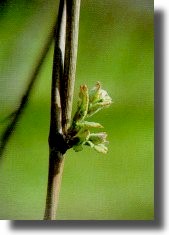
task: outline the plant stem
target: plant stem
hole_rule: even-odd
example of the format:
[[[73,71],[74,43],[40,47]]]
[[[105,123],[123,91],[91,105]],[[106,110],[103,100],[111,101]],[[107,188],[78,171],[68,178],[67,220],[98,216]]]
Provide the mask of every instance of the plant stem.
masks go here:
[[[45,211],[44,220],[55,220],[56,212],[59,196],[59,192],[60,188],[61,180],[63,170],[63,166],[64,160],[61,158],[63,157],[61,153],[52,151],[50,153],[49,166],[48,185],[46,203],[46,207]]]
[[[53,62],[52,84],[51,91],[51,118],[50,122],[49,143],[49,162],[48,183],[46,201],[46,205],[44,219],[47,220],[54,220],[55,218],[56,210],[58,201],[60,185],[62,173],[63,165],[64,161],[63,154],[66,150],[64,143],[64,140],[62,134],[61,108],[60,93],[60,81],[63,76],[63,59],[65,43],[65,37],[66,17],[65,0],[60,0],[59,10],[55,35],[55,44]]]
[[[77,52],[78,48],[78,36],[79,24],[80,4],[80,0],[66,0],[67,12],[66,36],[65,56],[64,65],[64,72],[63,79],[61,85],[61,91],[62,113],[62,123],[63,131],[65,134],[69,126],[71,118],[72,107],[74,88],[76,69]]]
[[[50,151],[49,158],[49,165],[48,184],[45,213],[44,220],[54,220],[55,218],[59,195],[62,173],[63,172],[64,156],[63,156],[67,149],[67,146],[64,137],[66,134],[67,129],[70,123],[72,106],[74,86],[76,67],[77,52],[78,36],[79,18],[80,6],[80,0],[65,0],[66,6],[66,35],[65,50],[64,67],[62,61],[64,55],[63,51],[60,47],[61,41],[63,46],[64,46],[63,40],[65,40],[63,34],[64,24],[63,15],[64,1],[61,0],[59,9],[57,30],[56,33],[55,48],[53,66],[52,84],[51,101],[51,119],[49,139],[49,147]]]

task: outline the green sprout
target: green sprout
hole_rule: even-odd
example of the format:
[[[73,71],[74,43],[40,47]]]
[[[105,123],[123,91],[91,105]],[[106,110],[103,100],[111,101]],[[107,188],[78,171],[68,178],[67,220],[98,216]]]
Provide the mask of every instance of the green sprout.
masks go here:
[[[73,149],[77,152],[83,150],[83,146],[88,146],[101,153],[105,153],[106,154],[108,150],[107,146],[108,142],[106,139],[108,135],[104,132],[96,133],[91,133],[90,130],[92,128],[103,128],[103,127],[100,123],[86,121],[86,117],[87,118],[92,116],[99,111],[104,108],[109,107],[112,102],[111,98],[105,90],[101,89],[101,86],[99,82],[97,82],[94,88],[93,88],[89,91],[88,92],[88,87],[85,85],[80,86],[79,99],[77,107],[77,109],[73,118],[72,123],[68,131],[68,135],[71,143],[73,143]]]

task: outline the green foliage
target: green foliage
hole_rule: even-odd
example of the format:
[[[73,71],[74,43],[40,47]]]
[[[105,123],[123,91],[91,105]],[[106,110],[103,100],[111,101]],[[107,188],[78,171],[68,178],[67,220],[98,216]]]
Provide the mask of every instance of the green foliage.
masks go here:
[[[90,147],[101,153],[107,153],[108,149],[105,145],[109,142],[107,141],[106,140],[107,135],[105,132],[97,133],[90,133],[90,128],[103,128],[103,126],[102,125],[98,123],[85,121],[86,118],[93,115],[102,109],[109,106],[112,102],[111,98],[105,90],[101,89],[101,85],[98,81],[93,89],[91,89],[88,93],[88,88],[85,84],[80,86],[79,99],[76,112],[73,119],[72,124],[68,131],[68,135],[71,140],[73,144],[73,149],[77,152],[83,150],[83,146],[85,145]]]

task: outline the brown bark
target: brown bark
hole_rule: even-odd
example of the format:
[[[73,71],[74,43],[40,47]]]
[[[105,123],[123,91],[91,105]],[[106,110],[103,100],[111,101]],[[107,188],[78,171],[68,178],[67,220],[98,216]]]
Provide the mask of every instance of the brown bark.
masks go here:
[[[49,139],[49,166],[48,183],[45,214],[44,220],[54,220],[55,218],[58,201],[64,161],[64,154],[68,148],[65,138],[67,128],[70,122],[72,106],[74,85],[76,68],[77,49],[78,37],[79,11],[80,11],[80,0],[61,0],[59,9],[57,29],[56,32],[55,45],[53,65],[52,86],[51,95],[51,117]],[[64,23],[65,21],[65,14],[63,13],[66,5],[66,27]],[[65,54],[64,63],[63,65],[64,47],[65,45]],[[64,29],[66,29],[66,40],[64,37]]]

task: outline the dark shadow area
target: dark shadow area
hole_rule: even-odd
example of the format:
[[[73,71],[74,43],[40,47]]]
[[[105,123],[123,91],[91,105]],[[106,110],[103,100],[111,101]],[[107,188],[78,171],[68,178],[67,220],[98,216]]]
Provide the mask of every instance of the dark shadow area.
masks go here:
[[[163,70],[164,47],[163,49],[164,41],[164,13],[161,11],[156,11],[154,19],[155,27],[155,74],[155,98],[155,137],[154,141],[155,159],[155,219],[152,221],[144,221],[139,220],[135,221],[133,220],[129,221],[123,220],[125,221],[102,221],[96,220],[82,221],[11,221],[10,226],[11,230],[69,230],[83,229],[88,230],[108,230],[112,229],[117,230],[132,230],[136,229],[147,230],[152,230],[163,229],[164,225],[164,185],[164,154],[163,150],[164,125],[163,127],[164,119],[164,111],[163,107],[164,101],[164,75]]]
[[[155,78],[154,89],[154,103],[155,107],[154,112],[154,124],[155,128],[154,137],[154,161],[155,167],[154,171],[155,187],[154,195],[155,201],[154,205],[155,207],[155,222],[156,226],[160,228],[164,227],[164,12],[160,11],[156,11],[154,19],[154,33],[155,43],[154,48],[155,52],[154,71]]]

